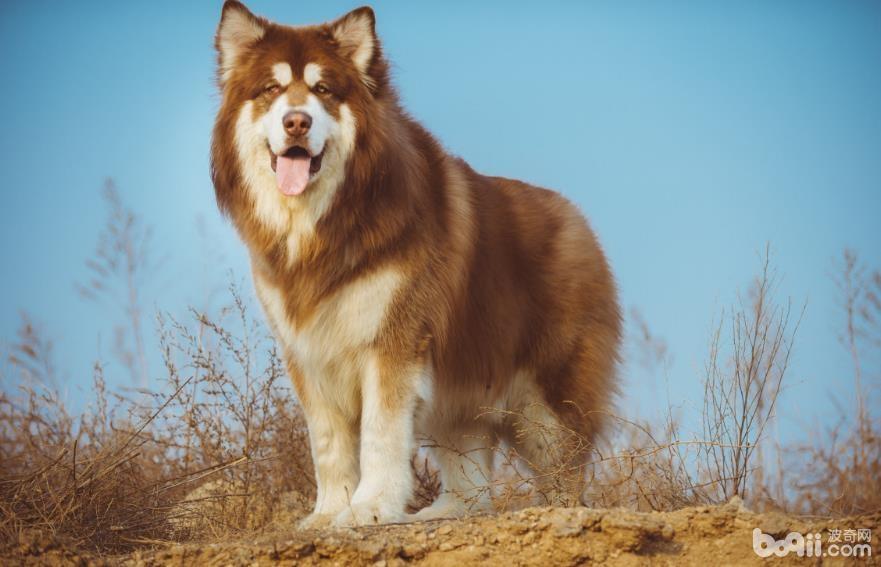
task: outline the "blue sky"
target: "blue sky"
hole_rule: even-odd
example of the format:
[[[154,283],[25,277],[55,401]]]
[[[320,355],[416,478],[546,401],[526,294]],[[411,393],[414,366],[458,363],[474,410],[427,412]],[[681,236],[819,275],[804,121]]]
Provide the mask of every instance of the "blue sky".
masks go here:
[[[668,398],[688,411],[699,406],[701,373],[713,318],[746,287],[759,265],[758,252],[770,241],[781,278],[779,293],[809,305],[798,337],[790,380],[801,392],[783,399],[784,429],[793,432],[830,421],[829,395],[849,402],[850,369],[836,338],[843,321],[830,275],[844,247],[854,248],[868,265],[881,267],[881,3],[831,0],[826,2],[544,2],[541,7],[503,3],[374,3],[380,33],[405,105],[452,150],[482,172],[519,178],[556,189],[580,205],[600,235],[618,277],[624,308],[638,308],[675,357],[664,381],[628,366],[623,408],[630,414],[651,415]],[[0,137],[0,251],[4,265],[0,288],[0,340],[13,338],[22,308],[32,314],[55,339],[57,361],[72,399],[88,382],[94,358],[110,359],[112,310],[80,300],[73,284],[86,278],[84,263],[93,249],[105,215],[99,192],[105,177],[114,178],[126,202],[154,226],[156,254],[168,257],[153,280],[151,306],[176,312],[203,301],[205,292],[231,268],[239,279],[247,276],[247,258],[229,224],[217,214],[208,173],[208,138],[217,104],[212,41],[220,2],[29,2],[0,4],[0,106],[5,110]],[[333,18],[358,5],[350,2],[255,1],[248,4],[256,12],[288,23],[311,23]],[[200,237],[195,219],[202,219],[208,238]]]

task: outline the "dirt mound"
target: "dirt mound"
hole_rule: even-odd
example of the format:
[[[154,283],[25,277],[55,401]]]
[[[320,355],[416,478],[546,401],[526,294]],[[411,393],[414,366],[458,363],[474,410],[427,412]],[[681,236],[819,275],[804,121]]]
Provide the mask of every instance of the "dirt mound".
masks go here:
[[[499,515],[401,525],[326,531],[280,531],[244,541],[166,546],[121,557],[105,558],[79,555],[60,546],[21,541],[13,561],[26,564],[175,565],[310,565],[326,563],[342,565],[395,565],[412,562],[424,565],[461,566],[479,563],[493,565],[647,565],[713,564],[718,565],[760,564],[764,562],[753,550],[753,528],[757,528],[779,540],[791,532],[822,534],[822,551],[826,556],[818,558],[799,557],[794,551],[774,560],[775,564],[872,565],[880,563],[875,557],[851,558],[828,556],[830,530],[870,530],[875,538],[881,531],[881,512],[842,520],[827,520],[752,513],[735,501],[724,506],[690,508],[668,513],[638,513],[621,510],[534,508]]]

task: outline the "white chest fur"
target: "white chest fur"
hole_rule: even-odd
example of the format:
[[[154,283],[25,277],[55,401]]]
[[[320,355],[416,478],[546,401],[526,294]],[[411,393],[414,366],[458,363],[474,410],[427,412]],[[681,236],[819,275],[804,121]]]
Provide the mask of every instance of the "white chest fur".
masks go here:
[[[305,378],[338,402],[340,406],[349,406],[356,398],[370,343],[376,338],[403,278],[400,270],[390,267],[372,272],[346,285],[317,305],[306,321],[292,321],[287,309],[284,291],[265,280],[258,272],[254,272],[255,287],[277,338],[288,357],[292,357],[303,373]]]

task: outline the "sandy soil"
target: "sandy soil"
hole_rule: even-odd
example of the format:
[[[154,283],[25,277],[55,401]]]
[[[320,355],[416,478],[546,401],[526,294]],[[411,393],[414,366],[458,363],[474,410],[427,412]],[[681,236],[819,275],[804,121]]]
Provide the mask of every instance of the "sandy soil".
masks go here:
[[[22,540],[16,548],[7,550],[1,564],[104,565],[146,566],[159,565],[313,565],[317,564],[394,566],[406,563],[462,567],[473,564],[500,565],[713,565],[880,565],[879,558],[799,557],[791,552],[784,558],[761,559],[752,548],[753,529],[757,527],[781,540],[791,530],[805,534],[822,532],[824,545],[831,529],[872,529],[872,551],[881,553],[881,512],[855,518],[832,520],[752,513],[735,501],[724,506],[690,508],[668,513],[637,513],[621,510],[532,508],[500,515],[412,524],[329,531],[281,530],[245,541],[164,546],[119,557],[100,557],[78,554],[61,545]]]

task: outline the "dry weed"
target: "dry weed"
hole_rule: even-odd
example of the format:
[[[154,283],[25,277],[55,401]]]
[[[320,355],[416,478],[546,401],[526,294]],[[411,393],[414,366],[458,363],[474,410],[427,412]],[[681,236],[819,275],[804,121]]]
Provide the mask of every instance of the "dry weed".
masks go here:
[[[315,491],[304,419],[283,379],[284,373],[273,344],[249,312],[236,287],[231,287],[232,304],[215,319],[196,313],[188,326],[167,316],[160,317],[161,339],[167,372],[165,393],[107,394],[101,365],[95,367],[93,404],[77,419],[70,415],[56,390],[26,381],[31,368],[47,368],[30,341],[11,355],[12,368],[19,371],[20,394],[0,396],[0,534],[7,545],[14,545],[36,531],[43,537],[101,551],[117,551],[160,541],[219,537],[264,527],[285,513],[295,518],[287,506],[305,507]]]

